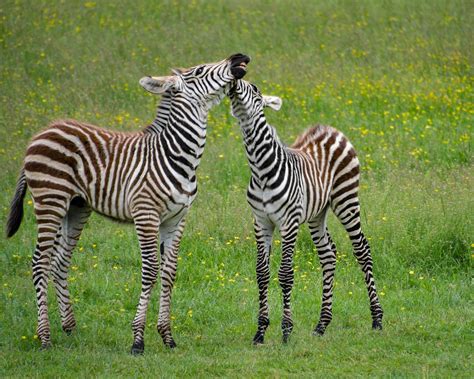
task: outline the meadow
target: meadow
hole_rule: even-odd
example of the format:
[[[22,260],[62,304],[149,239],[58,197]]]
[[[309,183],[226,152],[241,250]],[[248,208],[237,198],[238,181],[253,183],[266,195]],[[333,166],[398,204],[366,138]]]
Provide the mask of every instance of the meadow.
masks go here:
[[[258,302],[255,275],[255,249],[250,208],[246,204],[246,186],[250,176],[237,123],[231,116],[227,99],[210,112],[206,150],[198,172],[199,194],[190,212],[182,243],[172,307],[172,325],[178,348],[165,349],[155,329],[158,310],[158,285],[154,292],[148,314],[144,356],[129,356],[132,340],[131,325],[140,291],[140,256],[134,228],[93,215],[85,229],[73,258],[69,281],[78,327],[71,337],[62,333],[53,288],[49,288],[53,349],[40,351],[37,337],[35,296],[31,279],[31,258],[37,233],[29,194],[25,201],[25,219],[18,233],[11,239],[0,238],[0,377],[453,377],[473,377],[473,324],[472,271],[474,259],[473,99],[474,7],[470,0],[324,1],[150,1],[50,1],[4,0],[0,5],[0,224],[3,228],[28,140],[55,118],[74,118],[101,126],[127,131],[138,130],[152,121],[159,98],[146,93],[137,83],[143,75],[166,75],[171,69],[221,59],[240,51],[252,56],[247,79],[258,85],[263,93],[281,96],[284,104],[280,112],[267,111],[268,119],[288,145],[307,127],[319,123],[332,125],[345,133],[356,147],[363,168],[361,195],[363,228],[371,243],[376,282],[385,314],[383,332],[373,332],[363,277],[342,227],[332,215],[329,226],[338,249],[333,321],[322,339],[310,335],[319,317],[322,273],[306,227],[300,231],[295,255],[294,332],[288,345],[280,343],[281,292],[276,278],[281,250],[277,235],[274,242],[270,291],[271,321],[264,346],[254,347],[251,342],[256,326]]]

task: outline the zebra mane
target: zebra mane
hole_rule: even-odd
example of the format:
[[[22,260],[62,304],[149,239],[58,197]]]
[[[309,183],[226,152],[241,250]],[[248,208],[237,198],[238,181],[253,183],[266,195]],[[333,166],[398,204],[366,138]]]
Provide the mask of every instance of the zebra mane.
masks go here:
[[[296,149],[304,149],[307,145],[312,144],[315,140],[323,138],[329,133],[335,132],[335,129],[329,126],[319,124],[315,126],[308,129],[299,136],[291,146],[291,148]]]
[[[162,96],[157,108],[156,114],[155,118],[151,124],[145,127],[144,131],[150,133],[154,133],[159,134],[166,127],[168,120],[171,108],[174,91],[172,90],[167,90]]]

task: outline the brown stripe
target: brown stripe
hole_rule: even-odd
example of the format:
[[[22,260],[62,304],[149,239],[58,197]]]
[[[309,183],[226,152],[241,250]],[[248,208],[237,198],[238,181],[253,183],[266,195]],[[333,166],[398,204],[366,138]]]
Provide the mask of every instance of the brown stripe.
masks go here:
[[[41,162],[35,162],[29,161],[25,163],[25,169],[29,172],[39,173],[43,174],[47,174],[56,177],[56,178],[66,180],[72,184],[75,184],[75,179],[68,173],[46,164]]]
[[[357,166],[353,168],[353,169],[339,177],[334,183],[333,188],[337,188],[339,186],[343,183],[353,178],[358,175],[360,170],[358,165]],[[344,165],[341,169],[347,166],[347,165],[351,160],[352,162],[352,158],[348,157],[342,161],[341,165],[341,167],[343,163]]]
[[[75,192],[70,188],[62,185],[57,183],[52,183],[54,182],[40,180],[30,179],[31,180],[27,180],[28,186],[31,188],[43,188],[56,190],[64,192],[70,195],[71,195]]]
[[[27,150],[27,155],[40,155],[65,164],[73,168],[75,174],[79,177],[78,172],[76,159],[69,157],[61,152],[46,144],[46,140],[53,141],[57,143],[70,152],[77,155],[83,163],[83,170],[88,182],[92,182],[92,175],[90,170],[83,158],[78,152],[77,145],[53,132],[43,134],[41,140],[45,140],[44,144],[35,144],[34,146],[30,146]],[[85,187],[85,182],[81,184]]]
[[[355,188],[359,188],[358,187],[359,184],[357,180],[356,182],[352,183],[351,184],[347,186],[342,188],[335,193],[333,193],[331,194],[331,198],[334,199]]]

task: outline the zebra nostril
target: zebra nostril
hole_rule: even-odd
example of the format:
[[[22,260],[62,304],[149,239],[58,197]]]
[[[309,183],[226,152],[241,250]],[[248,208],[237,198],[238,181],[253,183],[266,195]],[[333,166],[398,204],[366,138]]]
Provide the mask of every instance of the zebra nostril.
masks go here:
[[[237,53],[232,55],[228,58],[228,60],[233,61],[239,59],[246,59],[250,60],[251,59],[247,56],[241,53]]]
[[[231,63],[232,66],[237,66],[243,63],[247,65],[250,61],[250,57],[246,55],[240,53],[230,56],[228,59]]]

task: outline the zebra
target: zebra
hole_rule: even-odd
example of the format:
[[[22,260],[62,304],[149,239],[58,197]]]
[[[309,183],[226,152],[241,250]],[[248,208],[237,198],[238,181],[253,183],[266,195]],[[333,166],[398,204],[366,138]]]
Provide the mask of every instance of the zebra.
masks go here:
[[[173,348],[177,345],[172,336],[170,322],[171,293],[176,275],[178,250],[185,223],[185,217],[197,193],[196,173],[205,147],[208,110],[223,98],[227,87],[235,80],[245,75],[249,57],[239,53],[219,62],[200,65],[184,70],[175,70],[173,76],[145,77],[139,80],[142,87],[153,94],[164,94],[164,98],[158,108],[157,117],[149,126],[138,132],[126,133],[107,130],[73,120],[56,121],[33,138],[28,147],[11,205],[6,228],[7,237],[13,236],[20,226],[23,213],[23,202],[28,186],[32,196],[37,223],[37,242],[32,261],[32,276],[37,299],[38,319],[37,333],[43,350],[51,346],[47,301],[48,278],[51,270],[59,305],[62,328],[69,335],[76,325],[67,284],[67,276],[73,250],[92,211],[122,221],[134,223],[140,246],[142,263],[141,293],[132,326],[133,336],[132,354],[141,354],[144,350],[144,329],[150,294],[160,272],[161,288],[157,329],[166,347]],[[160,261],[158,257],[158,232],[160,237]]]
[[[259,294],[258,328],[253,340],[253,344],[263,344],[266,330],[269,324],[268,287],[270,275],[269,262],[274,228],[279,229],[282,240],[282,256],[278,276],[283,295],[283,314],[281,326],[284,344],[288,341],[293,328],[290,300],[294,280],[293,255],[296,238],[300,225],[307,223],[320,260],[323,286],[320,319],[313,332],[314,335],[323,335],[332,318],[332,302],[334,275],[336,260],[336,247],[325,224],[330,207],[348,233],[354,249],[354,254],[364,273],[369,298],[373,329],[382,329],[383,312],[377,294],[372,269],[373,265],[369,245],[361,229],[358,193],[360,168],[354,148],[343,134],[332,127],[319,125],[306,130],[291,147],[285,146],[280,140],[274,128],[267,123],[263,110],[267,106],[279,111],[282,101],[279,97],[262,95],[256,86],[243,80],[238,80],[228,93],[231,100],[231,112],[240,125],[251,173],[247,194],[247,198],[253,212],[257,252],[256,272]]]

